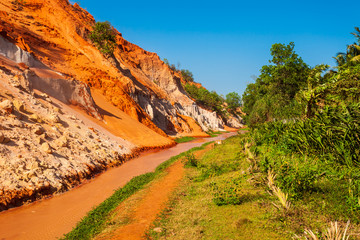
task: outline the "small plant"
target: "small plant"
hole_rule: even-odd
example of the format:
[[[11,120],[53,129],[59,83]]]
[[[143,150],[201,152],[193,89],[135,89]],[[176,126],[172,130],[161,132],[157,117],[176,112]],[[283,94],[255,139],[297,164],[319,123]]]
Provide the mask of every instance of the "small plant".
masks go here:
[[[107,56],[109,56],[113,54],[116,44],[116,37],[114,33],[113,28],[110,23],[106,21],[107,22],[97,22],[94,27],[93,31],[90,33],[89,38],[100,51]]]
[[[195,157],[194,154],[190,153],[186,155],[185,158],[185,166],[190,167],[197,167],[198,165],[198,161]]]

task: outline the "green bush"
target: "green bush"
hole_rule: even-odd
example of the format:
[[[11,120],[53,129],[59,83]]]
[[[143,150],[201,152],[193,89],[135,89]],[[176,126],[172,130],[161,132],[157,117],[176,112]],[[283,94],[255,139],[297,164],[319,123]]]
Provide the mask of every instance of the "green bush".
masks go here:
[[[112,55],[116,46],[116,37],[114,33],[113,28],[109,22],[96,22],[96,23],[92,32],[90,33],[89,38],[94,44],[103,54],[108,55]]]
[[[237,205],[242,203],[243,199],[243,195],[244,195],[241,187],[241,183],[245,180],[242,176],[237,178],[227,179],[228,180],[213,182],[212,181],[211,186],[213,194],[213,201],[216,205],[220,206],[227,205]]]
[[[185,162],[184,160],[185,164],[183,164],[187,167],[198,167],[199,162],[198,161],[195,157],[194,154],[190,153],[186,155],[185,158]]]

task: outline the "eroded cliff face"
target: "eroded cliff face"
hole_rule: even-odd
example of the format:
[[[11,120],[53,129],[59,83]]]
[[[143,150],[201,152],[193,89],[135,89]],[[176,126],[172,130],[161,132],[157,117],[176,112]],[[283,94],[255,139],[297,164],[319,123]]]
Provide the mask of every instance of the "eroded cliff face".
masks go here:
[[[207,135],[201,131],[223,129],[224,122],[213,113],[199,107],[186,94],[181,84],[181,76],[169,69],[155,53],[148,52],[126,41],[120,33],[116,32],[117,47],[112,57],[104,57],[87,38],[95,22],[94,18],[76,4],[72,5],[66,0],[28,0],[21,5],[12,0],[0,0],[0,172],[0,210],[19,205],[27,201],[35,200],[47,195],[66,190],[76,185],[111,166],[120,164],[143,149],[158,147],[169,147],[175,143],[167,136],[181,134],[201,136]],[[237,127],[235,119],[232,125]]]
[[[198,111],[193,108],[194,102],[187,96],[182,88],[179,77],[175,76],[171,71],[159,58],[155,53],[148,52],[122,38],[121,34],[117,32],[117,46],[113,58],[106,58],[92,45],[87,36],[95,22],[92,16],[76,4],[72,5],[66,0],[30,0],[21,9],[9,0],[5,0],[0,3],[2,6],[0,26],[1,34],[6,38],[33,55],[37,59],[54,70],[61,73],[68,78],[73,78],[86,83],[91,87],[100,89],[110,102],[134,118],[161,134],[174,134],[189,131],[185,124],[180,124],[183,120],[179,118],[179,114],[192,117],[202,121],[198,122],[205,131],[210,128],[217,130],[224,127],[221,120],[215,120],[216,115],[202,111]],[[181,107],[176,107],[174,103],[179,103]]]
[[[39,81],[43,80],[32,71],[15,62],[0,56],[0,187],[0,211],[12,207],[20,205],[25,202],[36,200],[51,194],[67,190],[111,166],[118,165],[134,154],[135,145],[114,135],[80,115],[66,104],[39,91],[33,89],[35,83],[31,82],[35,78]],[[69,82],[70,85],[80,89],[84,83]],[[89,96],[76,96],[81,100],[88,99]],[[66,83],[61,86],[59,90],[70,86]],[[51,81],[51,77],[44,80]]]

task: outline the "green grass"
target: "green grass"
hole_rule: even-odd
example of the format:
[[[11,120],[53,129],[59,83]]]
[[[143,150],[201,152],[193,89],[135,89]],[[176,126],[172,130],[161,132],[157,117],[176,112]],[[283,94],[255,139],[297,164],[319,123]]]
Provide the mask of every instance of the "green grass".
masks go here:
[[[358,214],[356,209],[350,209],[348,204],[349,180],[346,176],[340,177],[336,172],[341,173],[340,169],[334,169],[328,172],[323,172],[324,166],[319,159],[295,155],[291,156],[266,146],[250,148],[254,158],[245,151],[244,144],[251,139],[251,133],[227,138],[222,145],[217,145],[200,159],[194,160],[192,156],[187,157],[191,164],[186,169],[187,176],[164,210],[146,233],[147,239],[291,239],[296,235],[303,236],[304,229],[311,229],[321,237],[331,221],[338,221],[343,225],[351,218],[351,224],[350,233],[359,234]],[[281,191],[290,195],[289,200],[291,204],[289,209],[275,207],[274,205],[281,206],[279,199],[273,194],[267,184],[267,165],[279,164],[274,170],[276,175],[275,184]],[[152,230],[158,227],[163,230],[159,233]],[[354,174],[355,170],[350,174]]]
[[[182,143],[191,141],[195,139],[195,137],[184,136],[186,137],[176,138],[174,141],[177,143]]]
[[[226,133],[230,133],[227,131],[219,131],[215,132],[211,130],[207,131],[209,132],[205,132],[211,137],[216,137],[221,134]]]
[[[278,211],[271,203],[275,198],[266,193],[265,189],[254,183],[248,170],[250,163],[246,160],[242,146],[245,139],[241,136],[235,136],[228,139],[205,154],[198,162],[195,167],[186,168],[187,176],[179,188],[174,194],[169,203],[148,231],[146,235],[148,239],[290,239],[291,235],[284,230],[286,225],[281,222],[273,220],[278,216]],[[159,233],[151,230],[159,226],[163,231]]]
[[[72,239],[76,240],[85,239],[90,239],[99,234],[106,224],[106,222],[111,213],[119,204],[132,195],[145,187],[149,183],[153,180],[167,168],[173,163],[177,160],[191,153],[205,148],[210,142],[204,144],[200,147],[196,147],[189,150],[171,158],[158,166],[155,171],[137,176],[132,179],[123,187],[116,190],[114,194],[98,206],[89,212],[77,225],[72,231],[65,235],[62,239]]]

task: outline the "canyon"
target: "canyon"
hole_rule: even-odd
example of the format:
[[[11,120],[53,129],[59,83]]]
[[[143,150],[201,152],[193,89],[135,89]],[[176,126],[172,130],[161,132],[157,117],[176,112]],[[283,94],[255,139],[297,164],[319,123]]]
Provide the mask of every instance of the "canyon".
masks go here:
[[[180,73],[172,70],[154,53],[149,52],[125,40],[117,30],[113,29],[116,36],[116,46],[113,54],[109,56],[102,54],[88,38],[96,20],[76,3],[72,4],[65,0],[35,0],[21,1],[1,0],[0,5],[0,169],[0,210],[4,210],[69,190],[111,167],[120,165],[147,149],[167,148],[175,145],[174,138],[181,136],[207,136],[206,131],[222,131],[229,127],[242,128],[241,117],[231,116],[226,123],[217,114],[199,106],[188,95],[182,86],[182,77]]]

